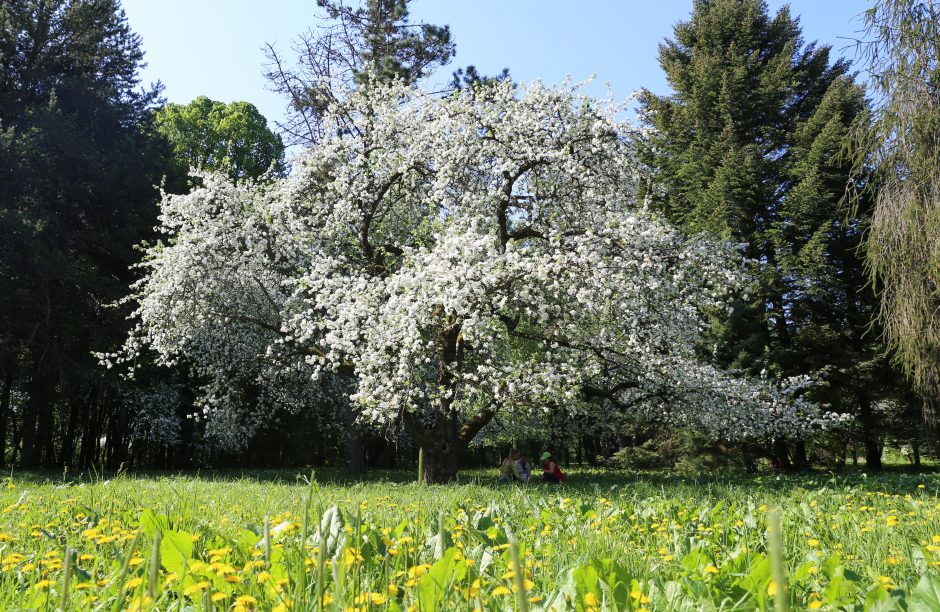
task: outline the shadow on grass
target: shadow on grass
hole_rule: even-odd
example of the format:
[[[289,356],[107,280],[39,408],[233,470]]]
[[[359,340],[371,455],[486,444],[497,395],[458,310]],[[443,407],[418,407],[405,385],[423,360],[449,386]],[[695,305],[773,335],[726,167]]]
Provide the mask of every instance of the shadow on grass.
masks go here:
[[[697,474],[688,474],[665,471],[633,471],[574,467],[569,470],[567,481],[562,485],[542,483],[540,479],[528,485],[508,485],[497,482],[495,468],[463,470],[455,486],[479,486],[497,489],[516,487],[533,491],[563,493],[567,496],[586,494],[610,496],[633,492],[655,495],[657,490],[673,496],[684,490],[698,495],[709,494],[720,496],[732,489],[738,493],[755,494],[770,492],[791,492],[798,489],[838,488],[853,487],[893,494],[906,494],[923,484],[927,492],[936,494],[940,489],[940,468],[931,466],[915,469],[911,466],[888,466],[884,471],[866,474],[862,467],[853,467],[834,472],[817,471],[789,474],[772,472],[750,473],[734,470],[723,470]],[[305,486],[312,475],[320,485],[341,487],[350,486],[417,483],[416,469],[370,470],[357,475],[341,468],[303,468],[292,469],[226,469],[163,471],[159,470],[63,472],[45,471],[11,471],[6,474],[18,483],[51,484],[56,485],[100,482],[117,478],[146,480],[184,478],[195,478],[215,482],[251,481],[274,484]]]

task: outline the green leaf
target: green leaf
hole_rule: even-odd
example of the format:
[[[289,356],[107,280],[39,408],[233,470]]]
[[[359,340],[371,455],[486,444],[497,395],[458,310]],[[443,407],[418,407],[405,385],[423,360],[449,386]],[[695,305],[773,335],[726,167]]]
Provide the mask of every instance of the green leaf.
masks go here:
[[[576,609],[581,612],[587,608],[583,599],[590,594],[600,602],[603,596],[600,577],[596,564],[594,562],[576,568],[572,573],[572,577],[577,595],[576,604]]]
[[[764,555],[755,555],[753,564],[751,565],[750,570],[736,585],[755,597],[758,607],[764,608],[767,597],[767,589],[771,579],[771,573],[769,560]]]
[[[924,575],[919,581],[914,589],[909,600],[909,610],[914,611],[933,611],[940,610],[940,578],[928,575]]]
[[[164,532],[169,531],[169,523],[168,518],[164,515],[158,515],[148,508],[142,512],[139,522],[139,525],[143,532],[148,538],[153,539],[158,531]]]
[[[179,531],[164,531],[162,537],[160,549],[162,566],[169,572],[174,572],[182,579],[188,570],[187,561],[193,557],[193,544],[191,535],[185,532]]]
[[[313,536],[315,545],[320,546],[325,546],[327,556],[332,558],[339,554],[345,544],[344,521],[342,513],[338,507],[334,505],[327,509],[321,518],[319,529]],[[323,540],[321,543],[321,536]]]
[[[442,608],[449,586],[455,582],[462,580],[466,575],[467,567],[462,558],[458,560],[456,557],[458,553],[457,548],[448,548],[440,559],[434,563],[429,571],[419,579],[416,589],[422,612],[435,612]]]

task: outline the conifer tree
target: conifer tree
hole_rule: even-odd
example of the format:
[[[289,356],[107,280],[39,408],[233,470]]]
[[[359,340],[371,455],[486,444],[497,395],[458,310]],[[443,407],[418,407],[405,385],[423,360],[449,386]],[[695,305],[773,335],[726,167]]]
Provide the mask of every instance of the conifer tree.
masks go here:
[[[267,77],[275,90],[289,100],[287,121],[280,126],[292,144],[309,144],[322,138],[325,131],[338,126],[324,126],[321,122],[331,103],[335,103],[335,85],[340,82],[347,88],[367,86],[372,82],[386,84],[399,79],[412,85],[430,74],[434,68],[447,64],[456,51],[448,26],[410,22],[408,7],[410,0],[362,0],[353,4],[343,0],[317,0],[317,5],[325,14],[318,25],[299,37],[294,46],[297,56],[296,67],[289,67],[271,44],[267,48],[269,63]]]
[[[130,277],[128,267],[137,257],[132,245],[150,235],[161,178],[169,171],[169,148],[153,127],[152,110],[159,100],[159,89],[141,90],[138,75],[143,59],[140,39],[130,28],[117,0],[6,0],[0,4],[0,366],[3,383],[0,393],[0,455],[5,444],[2,433],[10,430],[12,454],[24,468],[70,464],[78,449],[74,441],[82,436],[80,463],[91,464],[104,438],[108,462],[121,463],[127,454],[127,408],[115,398],[91,353],[121,334],[123,314],[103,306],[117,299]],[[11,408],[10,395],[14,387],[26,398],[17,410]],[[7,417],[20,420],[7,427]]]
[[[785,7],[772,17],[761,0],[697,0],[690,20],[676,25],[673,38],[660,45],[659,59],[674,93],[665,97],[645,91],[641,109],[652,130],[646,157],[655,171],[645,193],[653,206],[690,233],[707,232],[740,244],[753,264],[754,288],[713,328],[715,357],[722,363],[754,372],[765,370],[772,376],[810,374],[824,384],[815,393],[817,400],[859,417],[870,467],[880,467],[880,444],[872,406],[884,368],[866,331],[872,313],[873,295],[865,288],[863,268],[856,251],[871,207],[866,201],[852,212],[842,199],[852,163],[841,153],[852,133],[852,122],[867,108],[863,91],[854,81],[846,60],[831,61],[829,46],[803,43],[799,23]],[[800,439],[789,446],[777,439],[772,452],[781,467],[806,466],[806,452]]]

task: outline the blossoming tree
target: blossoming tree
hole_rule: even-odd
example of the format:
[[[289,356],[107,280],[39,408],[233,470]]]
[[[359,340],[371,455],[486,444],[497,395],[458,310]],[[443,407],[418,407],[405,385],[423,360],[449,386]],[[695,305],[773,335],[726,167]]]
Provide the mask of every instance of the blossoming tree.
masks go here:
[[[549,89],[537,84],[520,90],[502,83],[438,98],[403,85],[350,93],[330,113],[333,134],[305,152],[290,178],[268,185],[232,185],[220,176],[205,176],[204,186],[190,194],[163,198],[161,222],[166,241],[148,250],[144,277],[134,288],[138,324],[127,344],[124,360],[149,345],[164,363],[186,354],[207,378],[222,380],[233,370],[251,371],[268,393],[279,394],[279,378],[314,379],[335,375],[353,381],[351,398],[365,420],[400,423],[425,451],[425,479],[443,483],[456,477],[459,453],[497,413],[536,419],[547,410],[641,412],[730,439],[785,435],[817,426],[826,419],[779,387],[734,377],[703,362],[697,346],[705,311],[724,308],[724,297],[742,284],[730,246],[683,237],[633,200],[639,173],[630,127],[617,119],[622,109],[580,96],[574,88]],[[215,392],[204,408],[207,419],[226,412],[224,393]]]

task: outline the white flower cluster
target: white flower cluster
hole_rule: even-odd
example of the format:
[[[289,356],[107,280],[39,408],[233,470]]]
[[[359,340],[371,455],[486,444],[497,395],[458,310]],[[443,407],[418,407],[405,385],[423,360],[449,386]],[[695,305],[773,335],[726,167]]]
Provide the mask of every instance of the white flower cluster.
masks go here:
[[[534,414],[547,409],[587,413],[597,406],[655,416],[728,439],[797,434],[826,424],[830,418],[796,399],[795,390],[733,376],[702,362],[697,349],[706,309],[723,308],[725,295],[742,282],[735,249],[699,238],[685,239],[633,199],[639,167],[630,126],[617,120],[623,108],[597,103],[568,86],[552,90],[537,84],[517,90],[508,82],[437,98],[401,85],[342,97],[329,122],[344,127],[305,153],[292,176],[270,186],[232,185],[219,176],[203,176],[204,187],[188,195],[163,197],[161,222],[166,241],[148,250],[145,276],[134,288],[138,325],[127,344],[124,360],[147,344],[168,364],[185,353],[208,379],[226,380],[232,371],[253,371],[260,384],[274,384],[276,373],[307,377],[340,371],[355,378],[354,400],[374,422],[392,422],[408,411],[436,418],[485,410]]]

